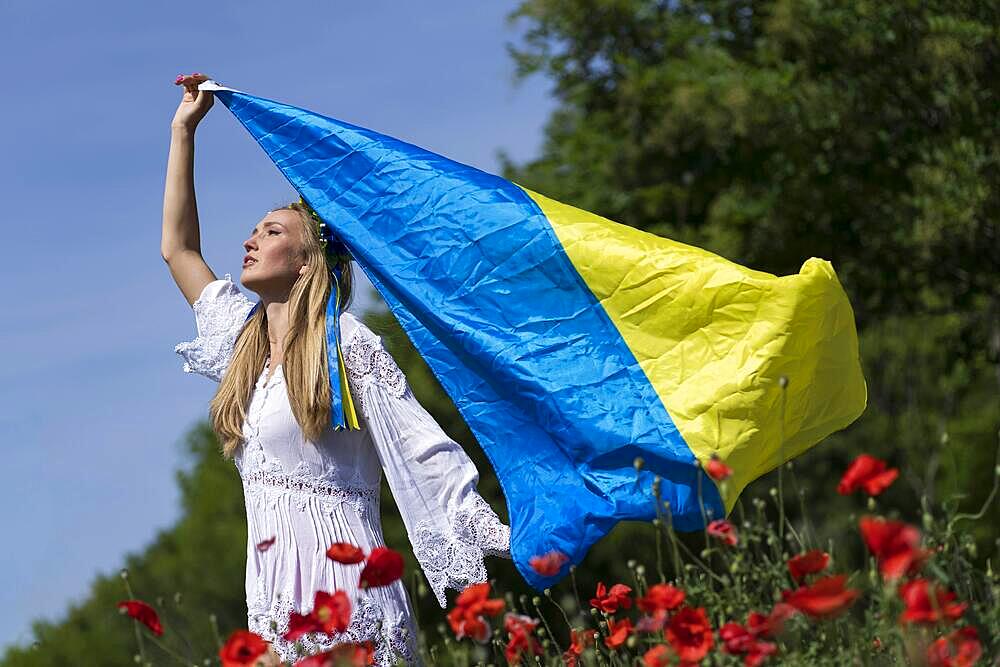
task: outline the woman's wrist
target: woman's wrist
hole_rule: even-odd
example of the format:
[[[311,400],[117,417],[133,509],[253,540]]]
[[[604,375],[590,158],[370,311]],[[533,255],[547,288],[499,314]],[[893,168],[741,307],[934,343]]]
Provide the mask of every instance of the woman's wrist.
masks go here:
[[[196,126],[194,125],[188,125],[177,123],[171,123],[171,131],[172,135],[180,137],[194,137]]]

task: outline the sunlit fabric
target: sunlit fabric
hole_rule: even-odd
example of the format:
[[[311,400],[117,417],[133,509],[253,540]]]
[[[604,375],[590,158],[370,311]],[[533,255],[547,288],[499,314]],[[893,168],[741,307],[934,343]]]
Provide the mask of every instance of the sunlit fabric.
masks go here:
[[[520,572],[536,589],[553,585],[620,521],[655,518],[654,475],[677,528],[694,531],[725,515],[747,483],[854,421],[865,408],[866,395],[852,310],[829,262],[809,258],[798,274],[780,277],[742,267],[706,251],[633,229],[547,198],[504,179],[371,130],[210,83],[206,84],[242,123],[304,199],[327,221],[371,280],[462,415],[493,466],[505,494],[512,529],[511,552]],[[556,577],[542,577],[529,566],[529,558],[554,550],[570,556]],[[702,471],[714,454],[734,470],[732,479],[718,485]]]

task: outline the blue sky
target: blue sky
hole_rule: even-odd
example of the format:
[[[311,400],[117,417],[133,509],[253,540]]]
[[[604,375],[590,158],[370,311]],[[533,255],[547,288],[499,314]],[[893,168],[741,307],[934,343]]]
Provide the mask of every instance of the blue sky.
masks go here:
[[[0,0],[0,58],[6,73],[0,115],[0,180],[6,240],[0,274],[7,304],[0,334],[0,433],[4,463],[0,468],[0,500],[6,524],[0,582],[0,646],[30,642],[32,618],[59,619],[70,602],[84,597],[95,574],[116,572],[128,552],[139,551],[179,517],[174,472],[182,463],[180,440],[192,424],[206,415],[214,384],[184,372],[172,346],[195,335],[193,316],[159,256],[162,197],[170,122],[181,93],[172,83],[177,73],[206,72],[226,85],[375,129],[494,173],[500,148],[518,162],[532,158],[540,149],[543,125],[553,106],[546,81],[536,77],[516,86],[505,44],[520,34],[504,21],[515,2],[287,2],[55,3]],[[243,238],[269,208],[295,197],[293,190],[221,103],[217,102],[197,132],[196,185],[205,257],[217,274],[239,275]]]

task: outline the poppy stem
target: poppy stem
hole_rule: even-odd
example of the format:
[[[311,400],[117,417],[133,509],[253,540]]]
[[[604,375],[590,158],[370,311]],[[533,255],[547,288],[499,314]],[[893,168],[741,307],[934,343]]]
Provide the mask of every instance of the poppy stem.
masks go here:
[[[138,647],[140,657],[143,664],[146,664],[146,657],[142,634],[138,626],[138,622],[133,619],[133,627]],[[129,599],[135,599],[135,596],[129,584],[127,570],[122,569],[121,576]]]
[[[656,519],[652,522],[656,531],[656,539],[657,569],[660,583],[666,582],[662,561],[662,534],[660,528],[662,524],[660,509],[660,493],[659,484],[654,482],[653,487],[656,515]]]
[[[783,471],[785,463],[785,439],[784,430],[786,414],[787,389],[788,381],[786,376],[779,377],[779,386],[781,390],[779,431],[779,448],[778,493],[779,525],[779,551],[784,548],[784,531],[785,519],[783,489]]]
[[[214,639],[216,643],[217,649],[221,650],[223,643],[219,632],[216,615],[213,613],[209,615],[209,619],[210,625]]]
[[[578,592],[577,584],[575,576],[576,566],[571,564],[570,569],[571,580],[574,596],[576,600],[577,604],[577,609],[581,610],[585,609],[582,602]]]
[[[566,623],[568,629],[572,629],[572,625],[565,611],[552,597],[551,590],[547,588],[544,591],[544,595],[549,599],[551,603],[555,605],[560,611],[563,616]]]
[[[555,643],[555,637],[549,625],[545,616],[539,606],[537,596],[532,597],[532,604],[535,610],[543,624],[550,639]]]
[[[192,663],[171,649],[165,644],[157,639],[153,635],[148,638],[166,653],[182,664],[186,666]]]
[[[667,520],[666,525],[667,535],[671,542],[674,568],[675,579],[679,582],[686,583],[685,573],[681,559],[677,543],[678,539],[672,525],[672,510],[669,504],[665,502],[664,507]]]
[[[976,520],[981,519],[994,500],[1000,487],[1000,455],[1000,433],[998,433],[998,451],[995,461],[992,490],[978,512],[972,514],[966,513],[958,513],[947,523],[945,538],[946,542],[951,537],[953,528],[956,523],[963,520]]]

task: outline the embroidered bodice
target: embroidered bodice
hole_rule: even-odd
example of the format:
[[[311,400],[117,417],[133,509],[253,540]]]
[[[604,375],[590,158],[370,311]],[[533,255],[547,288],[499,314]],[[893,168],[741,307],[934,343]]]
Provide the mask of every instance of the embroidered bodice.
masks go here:
[[[295,658],[295,647],[282,640],[291,610],[309,613],[316,590],[344,590],[355,602],[351,626],[341,636],[306,635],[300,642],[310,652],[345,641],[374,641],[377,664],[394,664],[397,655],[410,664],[418,663],[411,606],[401,581],[386,587],[358,590],[359,565],[343,565],[326,558],[325,551],[332,542],[351,542],[367,552],[383,543],[379,508],[379,487],[383,472],[401,514],[416,557],[440,605],[445,606],[445,588],[460,589],[488,578],[483,558],[488,554],[509,558],[510,530],[477,492],[478,471],[460,446],[448,437],[413,396],[403,374],[378,337],[351,313],[341,314],[342,343],[351,390],[363,424],[362,431],[327,431],[315,442],[306,440],[291,411],[281,364],[271,370],[269,360],[257,379],[243,427],[243,439],[233,458],[243,483],[248,523],[247,562],[248,628],[270,641],[284,660]],[[208,284],[193,305],[198,331],[195,340],[177,345],[176,350],[185,360],[184,370],[221,381],[232,355],[234,345],[252,305],[227,276]],[[261,551],[257,545],[273,538],[273,546]]]

